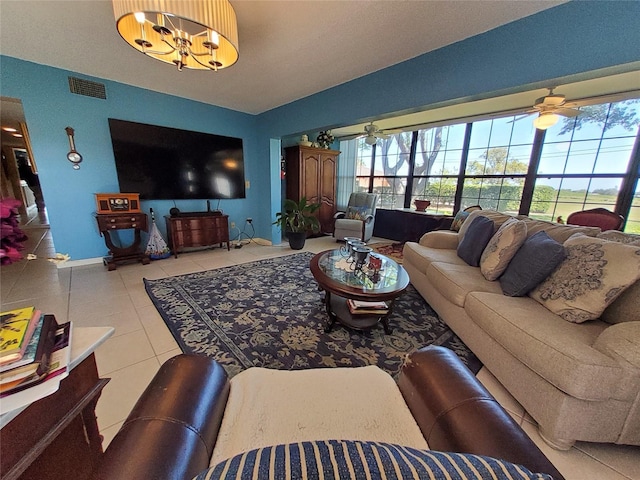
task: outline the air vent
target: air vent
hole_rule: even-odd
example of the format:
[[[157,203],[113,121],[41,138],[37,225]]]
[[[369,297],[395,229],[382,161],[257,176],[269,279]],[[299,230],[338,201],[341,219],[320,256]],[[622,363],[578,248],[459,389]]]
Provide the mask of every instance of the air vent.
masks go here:
[[[74,77],[68,77],[70,89],[71,93],[102,99],[106,99],[106,89],[105,85],[100,83],[94,82],[87,80]]]

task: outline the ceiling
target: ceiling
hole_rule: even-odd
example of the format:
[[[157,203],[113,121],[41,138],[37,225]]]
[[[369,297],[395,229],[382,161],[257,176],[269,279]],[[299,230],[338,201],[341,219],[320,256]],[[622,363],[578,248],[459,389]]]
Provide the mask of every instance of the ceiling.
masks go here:
[[[173,67],[144,56],[125,43],[117,33],[111,2],[107,0],[0,0],[0,53],[13,57],[177,96],[252,114],[257,114],[310,95],[563,3],[565,0],[487,0],[429,1],[351,0],[332,1],[310,0],[286,1],[231,0],[238,19],[240,57],[236,65],[218,72],[186,70],[179,72]]]
[[[347,0],[332,1],[310,0],[277,1],[267,0],[231,0],[238,18],[240,59],[233,67],[217,72],[184,70],[179,72],[171,66],[143,56],[125,43],[117,33],[110,0],[0,0],[0,53],[18,58],[248,113],[257,114],[483,32],[564,2],[560,0],[435,1]],[[525,110],[548,91],[542,88],[473,101],[458,99],[409,115],[362,119],[367,122],[374,121],[379,128],[408,130],[457,118],[466,119],[497,112]],[[625,98],[640,98],[640,73],[636,64],[634,71],[613,75],[609,72],[593,72],[593,79],[548,85],[571,100],[631,91]],[[0,104],[2,126],[25,122],[21,103],[2,98]],[[365,123],[332,129],[336,138],[364,132]],[[21,141],[2,132],[2,144],[21,147]],[[38,35],[22,35],[36,30]]]

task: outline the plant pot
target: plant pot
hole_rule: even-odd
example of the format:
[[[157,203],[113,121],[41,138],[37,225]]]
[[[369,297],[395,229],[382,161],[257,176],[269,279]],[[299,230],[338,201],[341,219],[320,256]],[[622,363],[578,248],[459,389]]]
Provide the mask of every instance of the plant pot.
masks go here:
[[[306,232],[287,232],[287,236],[290,246],[294,250],[299,250],[303,249],[305,244],[306,238]]]
[[[414,202],[417,211],[425,211],[428,206],[432,203],[428,200],[423,200],[415,199]]]

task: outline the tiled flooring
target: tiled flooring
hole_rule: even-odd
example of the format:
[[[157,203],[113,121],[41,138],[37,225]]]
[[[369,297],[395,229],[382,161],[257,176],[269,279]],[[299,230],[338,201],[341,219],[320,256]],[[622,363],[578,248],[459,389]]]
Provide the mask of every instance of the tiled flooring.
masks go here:
[[[1,311],[33,304],[63,320],[70,319],[78,326],[114,326],[115,333],[96,353],[100,375],[111,379],[98,403],[97,416],[105,447],[121,425],[138,397],[163,362],[181,352],[144,290],[142,278],[157,278],[211,269],[282,255],[294,253],[287,245],[261,246],[253,243],[240,249],[217,249],[183,254],[177,259],[172,257],[146,265],[134,264],[118,266],[117,270],[110,272],[101,264],[59,269],[47,259],[56,254],[48,229],[40,227],[38,218],[24,227],[30,238],[25,253],[35,253],[38,259],[1,267],[0,272]],[[568,452],[556,451],[547,446],[538,435],[534,422],[488,371],[484,368],[477,376],[520,424],[568,480],[609,480],[640,479],[640,448],[580,442]],[[308,240],[305,249],[316,252],[336,247],[333,239],[326,237]]]

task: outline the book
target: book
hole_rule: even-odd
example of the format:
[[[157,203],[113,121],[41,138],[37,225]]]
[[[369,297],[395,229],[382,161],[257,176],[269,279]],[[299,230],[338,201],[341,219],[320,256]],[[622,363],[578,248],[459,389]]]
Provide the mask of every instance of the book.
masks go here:
[[[21,379],[36,373],[41,374],[48,371],[49,361],[54,345],[57,324],[53,315],[42,315],[22,359],[16,362],[3,366],[3,370],[0,373],[0,385],[9,382]]]
[[[41,315],[40,319],[36,322],[36,326],[22,358],[13,362],[0,365],[0,374],[5,371],[31,363],[34,359],[40,335],[42,331],[42,326],[44,322],[44,315]]]
[[[0,313],[0,364],[5,364],[20,359],[24,352],[36,325],[36,311],[35,307],[26,307],[5,312]],[[37,315],[39,319],[40,314],[38,311]]]
[[[28,405],[39,399],[54,393],[59,389],[60,382],[68,376],[68,372],[71,359],[72,326],[71,321],[61,325],[56,324],[55,343],[47,371],[42,377],[27,384],[21,384],[16,388],[8,392],[0,393],[0,414]]]
[[[355,309],[388,309],[387,303],[383,301],[377,301],[373,302],[367,301],[360,301],[351,299],[347,299],[348,303]]]
[[[384,315],[389,312],[388,305],[384,302],[367,302],[347,299],[347,305],[351,314],[356,315],[360,314],[365,315]]]

